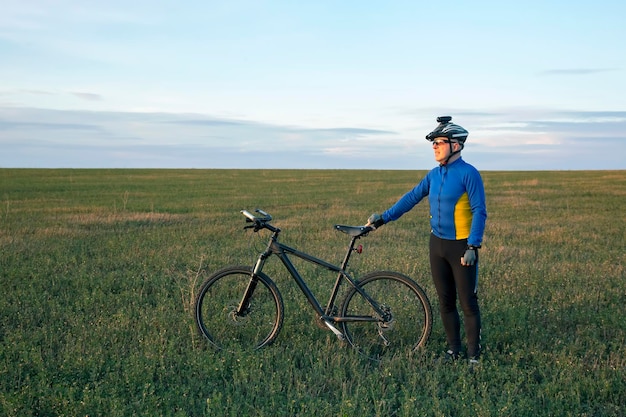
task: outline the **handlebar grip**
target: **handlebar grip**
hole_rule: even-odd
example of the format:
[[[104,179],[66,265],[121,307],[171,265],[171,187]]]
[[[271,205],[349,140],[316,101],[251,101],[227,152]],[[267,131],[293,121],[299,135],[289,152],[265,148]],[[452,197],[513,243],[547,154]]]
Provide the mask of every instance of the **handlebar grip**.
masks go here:
[[[271,220],[272,217],[266,212],[258,208],[254,211],[262,215]]]
[[[241,213],[247,218],[247,222],[254,222],[256,219],[256,217],[248,211],[246,210],[241,210]]]

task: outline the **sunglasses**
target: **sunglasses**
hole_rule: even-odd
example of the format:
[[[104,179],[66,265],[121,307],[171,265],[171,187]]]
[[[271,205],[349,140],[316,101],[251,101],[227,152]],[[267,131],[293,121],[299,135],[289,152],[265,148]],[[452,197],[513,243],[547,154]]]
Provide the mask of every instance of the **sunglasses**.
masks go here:
[[[449,144],[452,142],[449,140],[437,140],[432,142],[433,147],[437,147],[443,144]]]

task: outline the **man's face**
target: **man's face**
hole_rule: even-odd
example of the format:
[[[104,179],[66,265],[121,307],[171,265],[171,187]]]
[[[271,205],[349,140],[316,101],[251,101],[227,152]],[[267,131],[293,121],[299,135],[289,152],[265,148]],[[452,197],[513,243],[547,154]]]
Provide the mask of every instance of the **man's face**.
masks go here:
[[[435,160],[440,163],[444,163],[453,151],[457,150],[459,146],[457,142],[452,142],[445,137],[438,137],[433,140],[432,144],[434,152]],[[451,150],[451,146],[452,144],[452,152]]]

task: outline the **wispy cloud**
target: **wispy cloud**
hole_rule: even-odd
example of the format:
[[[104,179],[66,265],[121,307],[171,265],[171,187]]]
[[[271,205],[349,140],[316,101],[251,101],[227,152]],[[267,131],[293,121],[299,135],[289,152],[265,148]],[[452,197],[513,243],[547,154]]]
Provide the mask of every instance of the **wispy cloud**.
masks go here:
[[[321,168],[426,169],[433,166],[432,150],[422,138],[426,131],[409,132],[353,126],[314,128],[302,126],[287,126],[242,119],[232,119],[192,114],[66,111],[11,107],[0,107],[0,167],[133,167],[178,168]],[[492,170],[525,169],[626,169],[626,165],[618,152],[606,151],[626,142],[626,111],[587,112],[532,109],[524,111],[505,109],[475,113],[459,110],[465,127],[469,128],[470,134],[464,156],[480,168]]]
[[[397,132],[386,130],[369,129],[359,128],[331,128],[327,129],[309,129],[313,132],[327,133],[335,135],[352,135],[356,136],[375,135],[382,135],[397,134]]]
[[[84,92],[71,92],[72,95],[83,100],[90,101],[99,101],[103,100],[103,97],[99,94]]]
[[[22,94],[31,95],[45,95],[47,95],[45,96],[57,94],[56,93],[49,91],[44,90],[24,89],[19,89],[15,90],[0,90],[0,96],[9,96]]]
[[[543,76],[556,76],[563,75],[567,76],[574,75],[591,75],[609,72],[618,71],[618,69],[614,68],[574,68],[570,69],[555,69],[545,70],[537,74]]]
[[[77,98],[82,101],[95,102],[99,102],[104,101],[104,97],[100,94],[84,91],[58,91],[46,90],[24,89],[20,89],[16,90],[0,90],[0,99],[7,100],[16,100],[17,103],[25,98],[32,97],[36,99],[49,98],[58,98],[62,99],[70,97]]]

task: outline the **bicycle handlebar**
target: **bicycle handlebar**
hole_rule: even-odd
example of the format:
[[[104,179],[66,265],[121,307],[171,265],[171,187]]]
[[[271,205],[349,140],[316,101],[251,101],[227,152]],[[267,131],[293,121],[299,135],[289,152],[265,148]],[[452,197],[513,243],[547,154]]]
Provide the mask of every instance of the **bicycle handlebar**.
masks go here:
[[[241,213],[247,218],[247,222],[267,222],[272,220],[272,216],[267,213],[264,211],[259,209],[255,209],[255,212],[260,214],[264,217],[258,217],[246,210],[241,210]]]
[[[266,212],[260,209],[255,209],[255,212],[263,216],[262,217],[258,217],[246,210],[241,210],[241,212],[246,218],[246,222],[250,223],[254,223],[254,225],[243,227],[246,228],[254,228],[255,233],[262,228],[266,228],[274,232],[279,232],[281,229],[276,228],[268,223],[272,220],[272,216]]]

